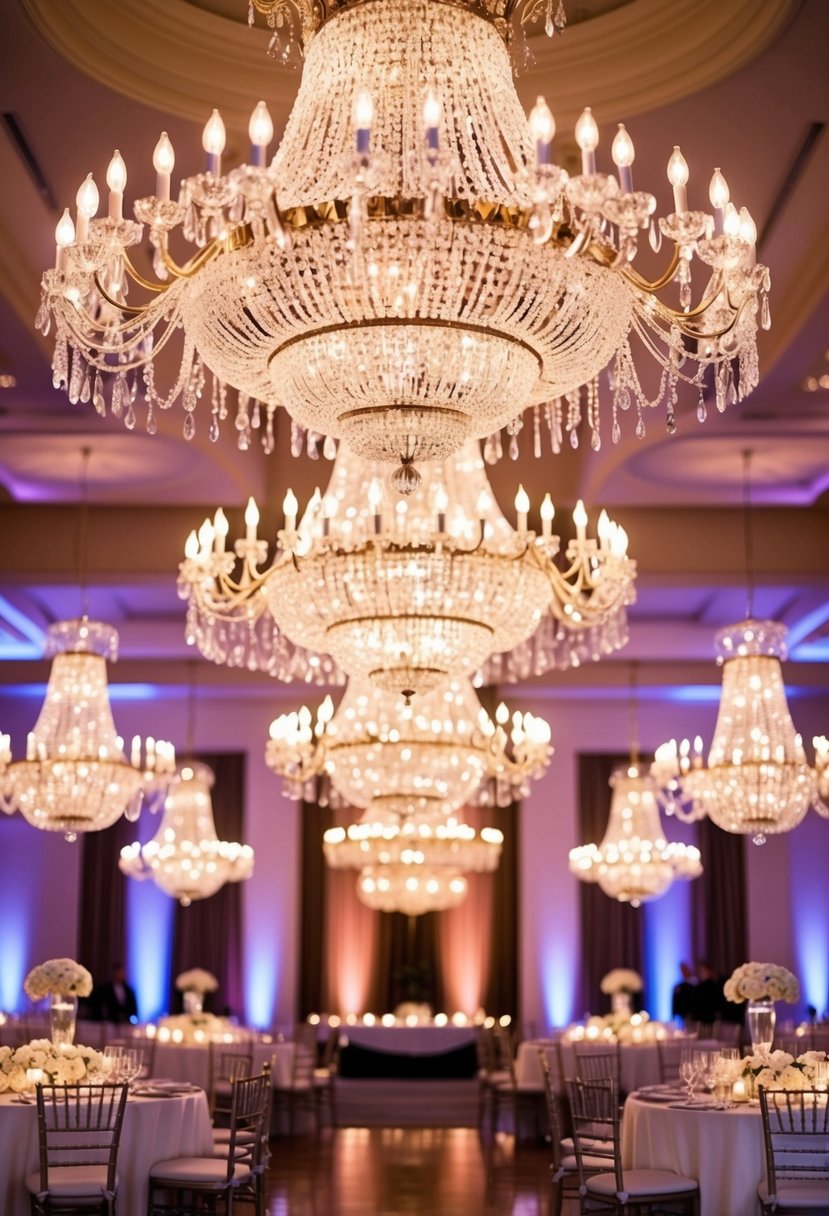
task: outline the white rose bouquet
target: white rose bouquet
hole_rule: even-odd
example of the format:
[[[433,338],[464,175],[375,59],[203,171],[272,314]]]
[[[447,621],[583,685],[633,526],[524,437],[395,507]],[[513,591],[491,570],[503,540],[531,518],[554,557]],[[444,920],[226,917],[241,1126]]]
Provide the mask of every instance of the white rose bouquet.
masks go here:
[[[790,1003],[795,1003],[799,1000],[800,992],[798,980],[790,971],[779,965],[764,963],[749,962],[735,969],[724,985],[724,995],[729,1002],[738,1003],[745,1001],[769,999],[773,1001],[781,1000]]]
[[[631,969],[618,968],[612,970],[604,976],[601,982],[601,989],[602,993],[611,995],[619,993],[636,993],[641,991],[643,986],[641,977],[638,973]]]
[[[203,969],[195,968],[179,974],[176,980],[176,987],[179,991],[200,993],[215,992],[218,988],[218,981],[213,974]]]
[[[827,1060],[827,1053],[820,1051],[805,1052],[796,1058],[786,1051],[778,1050],[768,1053],[760,1053],[744,1058],[740,1067],[742,1075],[752,1080],[755,1086],[761,1085],[770,1090],[791,1089],[795,1090],[812,1088],[817,1080],[817,1066]]]
[[[91,994],[93,983],[92,976],[88,970],[72,959],[63,958],[49,960],[33,968],[26,977],[24,983],[24,991],[31,1000],[38,1001],[48,996],[53,995],[86,997]]]
[[[226,1034],[234,1034],[234,1028],[228,1019],[203,1012],[196,1014],[168,1015],[158,1019],[157,1025],[158,1029],[167,1031],[174,1042],[181,1042],[190,1044],[199,1043],[207,1043],[212,1040],[222,1040]],[[162,1036],[163,1042],[167,1036]]]
[[[36,1039],[15,1049],[7,1046],[0,1046],[0,1093],[9,1091],[21,1093],[33,1087],[26,1074],[28,1069],[41,1069],[44,1082],[62,1085],[74,1084],[85,1081],[103,1081],[107,1079],[102,1053],[92,1048],[79,1045],[66,1046],[57,1051],[49,1039]]]

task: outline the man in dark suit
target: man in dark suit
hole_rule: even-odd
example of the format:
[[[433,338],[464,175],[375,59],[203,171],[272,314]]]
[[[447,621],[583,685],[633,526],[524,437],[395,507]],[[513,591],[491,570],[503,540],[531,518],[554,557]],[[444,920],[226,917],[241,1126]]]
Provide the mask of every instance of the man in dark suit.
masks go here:
[[[92,996],[96,1020],[117,1023],[126,1022],[137,1018],[137,1004],[135,992],[127,982],[124,964],[118,963],[113,967],[112,981],[97,988]]]
[[[674,987],[672,997],[672,1019],[683,1021],[691,1016],[694,1002],[694,995],[695,977],[691,968],[686,962],[680,963],[681,981]]]

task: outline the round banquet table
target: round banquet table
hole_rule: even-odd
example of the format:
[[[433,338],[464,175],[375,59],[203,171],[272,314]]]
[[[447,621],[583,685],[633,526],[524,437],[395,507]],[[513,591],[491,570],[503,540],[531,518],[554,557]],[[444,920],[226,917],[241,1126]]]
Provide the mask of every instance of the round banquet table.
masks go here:
[[[129,1097],[125,1109],[118,1160],[119,1184],[117,1209],[126,1216],[138,1216],[147,1209],[149,1171],[156,1162],[174,1157],[213,1155],[210,1113],[205,1093],[200,1090],[188,1094],[154,1098]],[[0,1209],[4,1216],[29,1216],[30,1200],[24,1182],[25,1176],[39,1169],[37,1111],[34,1103],[25,1105],[12,1102],[13,1095],[6,1093],[0,1095]]]
[[[164,1077],[197,1085],[207,1090],[209,1083],[209,1046],[205,1044],[178,1044],[156,1041],[153,1072],[156,1077]],[[244,1053],[253,1050],[253,1073],[259,1073],[266,1062],[272,1062],[272,1084],[283,1087],[290,1085],[292,1076],[294,1045],[290,1042],[249,1044],[241,1041],[236,1043],[221,1043],[217,1045],[219,1050]]]
[[[642,1101],[634,1095],[626,1101],[622,1129],[622,1154],[624,1167],[668,1169],[697,1180],[700,1186],[700,1216],[755,1216],[757,1209],[757,1186],[765,1178],[762,1121],[759,1105],[741,1105],[722,1111],[707,1109],[672,1109],[665,1104]]]
[[[630,1093],[642,1087],[659,1083],[661,1078],[658,1047],[656,1042],[622,1044],[620,1048],[620,1086],[623,1092]],[[526,1040],[519,1045],[516,1060],[516,1077],[519,1083],[543,1088],[543,1078],[538,1048],[553,1046],[554,1040]],[[560,1044],[563,1075],[568,1078],[576,1077],[574,1043],[561,1040]],[[690,1045],[702,1049],[719,1047],[718,1042],[689,1040]],[[603,1043],[590,1044],[598,1051],[602,1050]]]

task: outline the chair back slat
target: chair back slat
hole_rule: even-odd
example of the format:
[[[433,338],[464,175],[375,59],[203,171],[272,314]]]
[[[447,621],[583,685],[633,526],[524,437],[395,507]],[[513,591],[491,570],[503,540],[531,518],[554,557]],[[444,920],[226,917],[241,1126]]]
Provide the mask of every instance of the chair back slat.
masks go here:
[[[598,1159],[607,1158],[607,1172],[615,1173],[617,1193],[623,1191],[623,1183],[620,1148],[620,1120],[617,1084],[612,1078],[606,1076],[592,1081],[579,1079],[569,1080],[567,1084],[573,1127],[573,1136],[580,1181],[582,1187],[587,1177],[597,1169],[585,1166],[585,1158]]]
[[[795,1181],[826,1182],[829,1194],[829,1102],[825,1091],[809,1090],[768,1090],[760,1085],[759,1090],[766,1157],[766,1169],[770,1200],[775,1198],[779,1182]]]
[[[41,1190],[48,1191],[49,1168],[64,1167],[105,1166],[107,1170],[107,1189],[114,1192],[118,1149],[128,1086],[124,1083],[87,1084],[73,1085],[40,1084],[36,1088]]]
[[[557,1045],[546,1047],[539,1047],[538,1052],[544,1080],[544,1089],[546,1105],[549,1122],[554,1172],[558,1171],[562,1161],[562,1147],[561,1113],[559,1106],[559,1089],[556,1082],[560,1082],[560,1059]]]
[[[574,1054],[576,1078],[583,1081],[597,1081],[610,1078],[618,1089],[620,1082],[620,1052],[618,1044],[609,1044],[603,1045],[574,1043]]]
[[[237,1166],[242,1165],[254,1172],[259,1168],[267,1148],[270,1107],[272,1095],[270,1073],[267,1068],[260,1075],[233,1080],[227,1160],[227,1182],[232,1182]]]

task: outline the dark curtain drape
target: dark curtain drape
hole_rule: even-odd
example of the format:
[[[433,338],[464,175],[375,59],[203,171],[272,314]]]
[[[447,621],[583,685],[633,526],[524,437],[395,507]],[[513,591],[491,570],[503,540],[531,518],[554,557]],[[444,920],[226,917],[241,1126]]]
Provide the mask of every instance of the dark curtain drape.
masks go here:
[[[242,904],[240,883],[227,883],[212,897],[194,902],[186,908],[177,905],[174,920],[171,987],[171,1008],[180,1007],[181,995],[175,991],[175,975],[196,966],[214,973],[219,982],[219,990],[206,998],[206,1007],[218,1015],[227,1010],[232,1014],[241,1015],[244,1007],[241,970]],[[216,779],[211,792],[216,831],[219,839],[244,842],[245,774],[245,753],[203,753],[196,758],[213,770]]]
[[[299,887],[300,919],[299,1015],[303,1019],[311,1013],[325,1010],[325,990],[327,983],[325,970],[324,933],[326,914],[326,881],[327,871],[322,848],[323,834],[334,823],[331,808],[303,801],[301,808],[300,854],[301,876]]]
[[[718,975],[728,975],[748,957],[747,938],[747,911],[745,865],[745,838],[722,830],[706,818],[697,823],[697,843],[702,856],[703,874],[692,883],[692,937],[695,960],[706,960]]]
[[[78,930],[79,955],[77,960],[90,971],[97,986],[111,981],[114,965],[126,961],[126,892],[128,880],[117,867],[121,849],[137,838],[136,824],[122,818],[106,830],[83,834],[81,844],[80,891]]]
[[[600,980],[610,970],[617,967],[631,968],[642,974],[644,953],[643,947],[644,921],[641,911],[610,898],[595,883],[579,882],[581,925],[581,967],[579,993],[579,1011],[604,1012],[609,999],[600,993]],[[629,760],[628,755],[594,755],[580,754],[578,758],[579,844],[601,841],[607,825],[611,799],[610,778],[615,768]]]
[[[487,825],[501,830],[504,838],[501,860],[492,882],[493,911],[492,922],[492,944],[488,983],[483,1007],[495,1016],[510,1014],[515,1022],[520,1017],[519,1002],[519,929],[518,868],[520,821],[520,802],[504,808],[488,808],[484,814]]]

